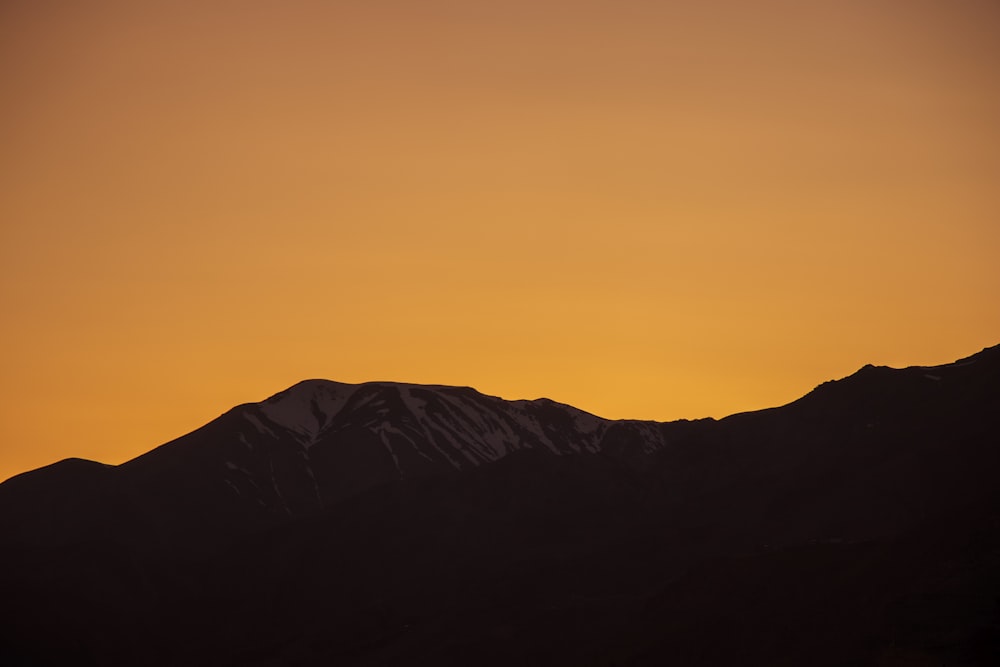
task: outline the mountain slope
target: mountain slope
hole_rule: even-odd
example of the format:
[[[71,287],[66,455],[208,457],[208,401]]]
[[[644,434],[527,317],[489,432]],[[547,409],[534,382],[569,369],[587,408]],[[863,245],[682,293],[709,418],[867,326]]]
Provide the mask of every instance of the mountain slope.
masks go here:
[[[257,404],[239,406],[197,431],[116,468],[73,459],[0,484],[0,662],[15,664],[189,665],[549,664],[824,665],[993,664],[1000,655],[1000,424],[1000,346],[935,368],[865,368],[781,408],[694,422],[611,422],[548,400],[505,402],[470,389],[377,383],[355,385],[308,380]]]
[[[638,461],[662,446],[661,425],[650,422],[612,422],[551,400],[507,401],[464,388],[383,383],[352,385],[312,379],[300,383],[260,403],[238,406],[202,428],[115,468],[73,459],[12,479],[0,486],[0,540],[53,543],[109,530],[138,532],[137,540],[156,543],[158,549],[179,542],[210,543],[256,527],[311,515],[369,488],[414,477],[455,474],[496,461],[513,452],[536,449],[556,456],[609,450]],[[19,505],[33,507],[31,515],[11,510]]]

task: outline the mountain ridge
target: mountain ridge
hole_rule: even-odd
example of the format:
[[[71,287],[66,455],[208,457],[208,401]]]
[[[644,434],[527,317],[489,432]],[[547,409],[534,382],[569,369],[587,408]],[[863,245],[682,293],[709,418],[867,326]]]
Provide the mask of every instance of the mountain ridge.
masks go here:
[[[1000,345],[950,364],[896,369],[868,366],[779,407],[695,421],[606,420],[551,400],[507,401],[466,388],[389,383],[303,381],[262,401],[237,406],[198,429],[116,467],[76,458],[0,483],[0,664],[189,665],[554,664],[823,665],[992,665],[1000,658],[1000,427]]]
[[[983,359],[1000,357],[1000,344],[986,347],[980,351],[952,362],[936,365],[915,365],[900,367],[866,364],[853,373],[842,378],[825,381],[801,397],[779,406],[738,412],[717,419],[712,417],[686,418],[665,421],[633,418],[613,419],[602,417],[571,405],[545,397],[530,399],[507,399],[480,392],[471,386],[415,383],[380,380],[357,383],[348,383],[320,378],[313,378],[302,380],[259,401],[240,404],[231,408],[208,424],[232,412],[276,402],[303,389],[308,390],[331,387],[350,388],[354,390],[366,387],[393,387],[472,392],[479,396],[511,404],[551,404],[568,408],[604,422],[619,423],[664,424],[709,421],[720,421],[744,415],[782,408],[802,401],[818,390],[829,385],[850,381],[860,374],[872,372],[909,372],[954,369]],[[107,464],[79,457],[72,457],[16,474],[0,483],[3,484],[18,477],[74,461],[90,461],[106,466],[126,465],[137,458],[144,456],[147,452],[121,464]],[[192,434],[187,433],[149,451],[168,445]]]

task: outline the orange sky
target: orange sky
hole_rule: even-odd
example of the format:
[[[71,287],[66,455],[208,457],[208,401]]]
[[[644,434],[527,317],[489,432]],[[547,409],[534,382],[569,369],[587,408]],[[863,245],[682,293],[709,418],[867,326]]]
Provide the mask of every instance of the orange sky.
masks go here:
[[[469,385],[506,399],[548,396],[605,416],[665,419],[714,415],[778,405],[869,362],[893,365],[944,363],[1000,341],[1000,5],[993,1],[867,0],[668,2],[647,0],[346,2],[288,0],[65,2],[7,0],[0,5],[0,346],[0,479],[71,455],[118,463],[193,429],[238,403],[262,399],[301,379],[388,380]]]

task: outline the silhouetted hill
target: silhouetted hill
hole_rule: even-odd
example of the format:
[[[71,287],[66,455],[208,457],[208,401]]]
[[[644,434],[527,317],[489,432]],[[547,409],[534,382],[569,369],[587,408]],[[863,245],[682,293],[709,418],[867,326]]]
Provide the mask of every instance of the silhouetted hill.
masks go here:
[[[867,366],[844,380],[825,383],[790,405],[721,419],[673,422],[609,421],[549,400],[505,401],[464,388],[381,383],[354,385],[310,379],[257,404],[240,405],[202,428],[118,467],[73,459],[13,478],[0,487],[0,664],[219,665],[565,664],[570,665],[988,665],[1000,658],[1000,345],[946,366],[895,369]]]

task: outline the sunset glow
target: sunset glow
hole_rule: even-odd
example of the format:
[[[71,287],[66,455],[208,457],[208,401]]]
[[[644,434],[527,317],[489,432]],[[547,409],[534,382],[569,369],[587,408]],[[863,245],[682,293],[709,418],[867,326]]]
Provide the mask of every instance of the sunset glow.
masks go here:
[[[197,427],[238,403],[260,400],[304,378],[469,385],[504,399],[550,397],[609,418],[692,419],[780,405],[865,364],[942,364],[1000,342],[1000,4],[989,0],[940,2],[873,0],[666,2],[647,1],[369,2],[269,1],[13,2],[0,4],[0,245],[3,366],[0,375],[0,479],[73,455],[117,464]]]

